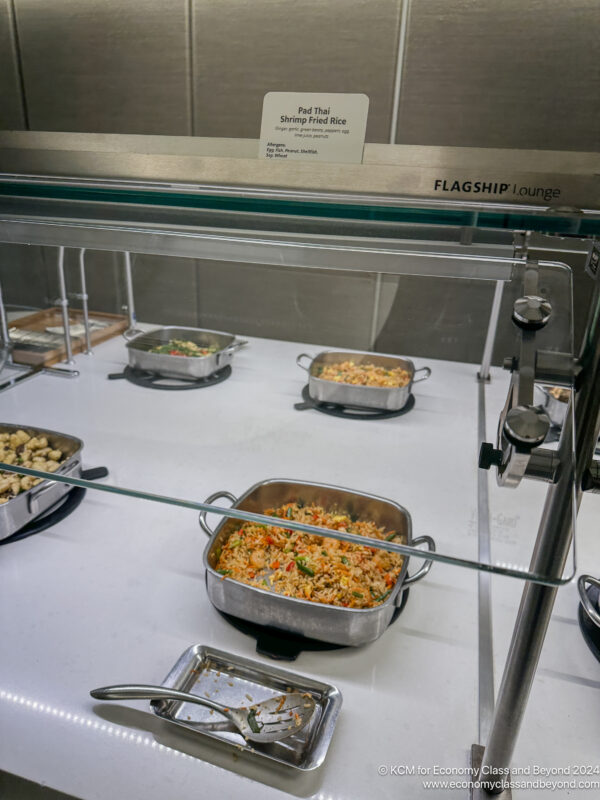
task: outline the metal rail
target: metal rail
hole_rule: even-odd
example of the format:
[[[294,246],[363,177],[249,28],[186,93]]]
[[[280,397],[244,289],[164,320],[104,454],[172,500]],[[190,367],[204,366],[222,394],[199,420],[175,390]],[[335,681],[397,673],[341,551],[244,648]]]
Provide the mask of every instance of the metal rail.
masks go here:
[[[464,278],[497,281],[510,280],[514,265],[523,264],[524,258],[506,255],[509,249],[506,245],[466,245],[310,234],[272,233],[150,223],[107,223],[101,220],[79,220],[67,221],[45,217],[18,217],[7,214],[0,214],[0,241],[8,243],[79,247],[94,249],[163,255],[278,266],[377,272],[392,274]]]
[[[131,255],[129,251],[124,251],[124,271],[126,290],[126,306],[128,317],[128,327],[123,335],[127,340],[132,338],[142,331],[136,327],[137,318],[136,318],[132,272]]]
[[[89,355],[92,351],[89,316],[87,287],[85,267],[85,248],[81,248],[79,254],[80,280],[81,292],[79,296],[82,302],[82,308],[84,324],[84,332],[86,345],[85,349],[85,353]]]
[[[496,282],[490,317],[479,376],[483,380],[489,380],[490,369],[497,329],[503,292],[504,284],[501,280]]]
[[[66,287],[64,267],[64,255],[65,247],[61,245],[58,249],[57,270],[60,295],[56,303],[60,304],[63,323],[64,336],[66,355],[65,362],[70,365],[74,364],[72,349],[70,323],[68,309],[68,301]]]
[[[487,741],[493,715],[495,691],[494,686],[493,637],[491,599],[491,577],[488,573],[480,572],[478,578],[478,670],[479,743]],[[480,562],[491,563],[491,547],[488,473],[483,470],[478,470],[478,558]],[[486,407],[485,402],[486,378],[478,377],[478,445],[486,440]]]

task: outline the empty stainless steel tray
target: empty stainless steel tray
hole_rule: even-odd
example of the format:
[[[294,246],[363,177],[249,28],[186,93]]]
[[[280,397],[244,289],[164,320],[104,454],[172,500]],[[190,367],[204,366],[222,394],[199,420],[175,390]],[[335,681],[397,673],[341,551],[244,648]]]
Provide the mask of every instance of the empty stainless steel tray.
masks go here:
[[[331,403],[352,408],[371,408],[389,411],[398,411],[406,405],[411,393],[413,383],[427,379],[431,373],[429,366],[417,369],[410,359],[389,355],[382,355],[369,352],[357,351],[353,352],[325,351],[314,357],[303,352],[296,359],[297,364],[308,372],[308,390],[311,398],[320,403]],[[400,367],[409,373],[410,379],[406,385],[399,387],[366,386],[336,382],[318,377],[326,365],[342,363],[349,360],[357,364],[367,363],[392,369]],[[307,367],[302,363],[302,359],[310,359],[310,363]],[[421,372],[422,376],[415,378],[416,374]]]
[[[331,740],[342,703],[342,695],[335,686],[302,675],[248,659],[207,646],[198,644],[190,647],[183,653],[161,684],[166,687],[212,697],[219,702],[235,707],[268,699],[290,690],[309,693],[315,701],[315,712],[310,722],[298,733],[280,741],[268,743],[248,742],[222,715],[195,704],[169,700],[153,701],[151,705],[155,713],[162,718],[205,736],[219,740],[241,749],[294,768],[306,771],[315,769],[323,763]],[[211,729],[198,727],[195,723],[210,723]]]
[[[133,368],[161,375],[165,377],[194,380],[206,378],[230,364],[237,349],[247,344],[248,342],[239,340],[232,334],[205,329],[171,326],[167,326],[139,334],[127,342],[129,365]],[[198,345],[208,347],[215,346],[217,351],[206,356],[196,357],[180,356],[148,352],[158,345],[166,344],[173,339],[181,339],[193,342]]]

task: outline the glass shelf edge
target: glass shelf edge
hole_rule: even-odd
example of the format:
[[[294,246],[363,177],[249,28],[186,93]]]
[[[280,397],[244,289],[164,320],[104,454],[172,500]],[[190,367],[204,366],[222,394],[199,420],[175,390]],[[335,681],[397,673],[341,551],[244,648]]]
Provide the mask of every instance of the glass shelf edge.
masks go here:
[[[425,551],[420,549],[383,540],[373,539],[301,523],[291,520],[285,520],[285,527],[307,533],[324,536],[361,545],[367,542],[371,546],[391,552],[469,569],[541,584],[553,587],[559,587],[572,581],[575,573],[567,577],[553,578],[507,567],[485,563],[448,555],[434,551]],[[47,477],[49,473],[17,465],[11,465],[0,462],[0,470],[16,474],[22,474],[40,478],[48,482],[56,482],[116,495],[155,502],[178,507],[261,524],[273,524],[273,517],[189,500],[101,483],[51,472],[52,478]]]

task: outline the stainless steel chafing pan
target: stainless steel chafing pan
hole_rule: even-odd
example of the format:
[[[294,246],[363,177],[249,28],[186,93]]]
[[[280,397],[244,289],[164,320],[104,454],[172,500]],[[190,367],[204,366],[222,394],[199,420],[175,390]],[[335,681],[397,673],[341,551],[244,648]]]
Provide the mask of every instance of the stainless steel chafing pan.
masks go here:
[[[371,408],[390,411],[397,411],[404,407],[410,397],[413,383],[427,379],[431,373],[430,367],[415,369],[415,365],[410,359],[389,355],[383,355],[360,351],[353,352],[323,351],[315,357],[304,353],[300,354],[296,360],[297,364],[309,373],[308,388],[310,397],[317,402],[338,404],[353,408]],[[411,377],[407,385],[400,387],[363,386],[337,382],[320,378],[320,374],[326,365],[342,363],[349,360],[357,364],[367,363],[392,369],[400,367],[408,372]],[[302,363],[302,359],[310,359],[310,363],[307,367]],[[415,377],[418,373],[424,373],[419,377]]]
[[[133,368],[154,373],[167,377],[192,380],[208,377],[231,363],[234,353],[248,342],[239,340],[232,334],[212,330],[184,327],[167,326],[139,334],[127,342],[129,365]],[[216,346],[216,352],[202,357],[175,356],[167,354],[148,352],[158,345],[167,343],[172,339],[183,339],[205,347]]]
[[[223,518],[214,532],[207,526],[206,515],[203,511],[200,516],[201,527],[211,537],[203,555],[208,596],[217,609],[242,619],[320,640],[343,645],[358,646],[377,639],[386,629],[401,598],[403,589],[426,575],[433,563],[427,560],[414,575],[408,576],[408,557],[404,558],[402,571],[389,597],[379,606],[366,609],[356,609],[327,605],[286,596],[224,578],[215,569],[218,558],[216,552],[239,526],[239,521]],[[219,498],[228,498],[235,508],[256,513],[264,513],[265,509],[300,500],[307,504],[316,504],[328,509],[339,509],[397,532],[404,543],[413,546],[426,544],[429,550],[435,551],[435,544],[429,535],[412,539],[411,518],[407,510],[390,500],[330,485],[272,479],[255,484],[239,498],[226,491],[219,491],[207,498],[206,503],[212,503]]]
[[[71,488],[68,484],[51,482],[50,473],[49,480],[45,480],[30,489],[19,494],[0,506],[0,539],[5,539],[23,527],[58,502]],[[83,442],[78,438],[50,430],[19,425],[0,423],[0,433],[15,433],[19,430],[23,430],[32,437],[45,436],[53,449],[59,449],[65,454],[65,459],[57,471],[61,475],[80,477],[82,469],[81,456]]]

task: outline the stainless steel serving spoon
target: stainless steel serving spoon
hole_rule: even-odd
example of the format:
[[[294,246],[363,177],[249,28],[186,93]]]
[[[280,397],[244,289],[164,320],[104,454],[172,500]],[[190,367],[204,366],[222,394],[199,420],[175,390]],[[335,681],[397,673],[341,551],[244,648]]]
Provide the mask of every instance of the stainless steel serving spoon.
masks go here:
[[[91,696],[100,700],[132,700],[136,699],[171,700],[194,703],[211,708],[228,718],[246,739],[257,742],[272,742],[292,736],[308,724],[314,712],[315,706],[314,700],[310,695],[297,692],[289,693],[247,706],[236,708],[227,707],[213,700],[189,693],[154,685],[117,685],[95,689],[90,692]],[[203,726],[201,722],[193,725]]]

